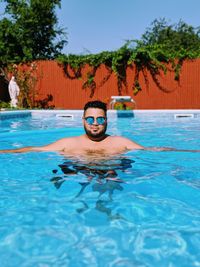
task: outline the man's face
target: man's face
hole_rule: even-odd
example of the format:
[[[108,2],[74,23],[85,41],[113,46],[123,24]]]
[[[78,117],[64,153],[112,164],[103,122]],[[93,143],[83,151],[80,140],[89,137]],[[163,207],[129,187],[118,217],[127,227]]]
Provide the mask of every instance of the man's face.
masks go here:
[[[85,112],[83,119],[83,123],[85,131],[88,137],[95,140],[102,139],[100,138],[104,137],[107,127],[107,122],[106,115],[104,111],[104,110],[97,108],[88,108]]]

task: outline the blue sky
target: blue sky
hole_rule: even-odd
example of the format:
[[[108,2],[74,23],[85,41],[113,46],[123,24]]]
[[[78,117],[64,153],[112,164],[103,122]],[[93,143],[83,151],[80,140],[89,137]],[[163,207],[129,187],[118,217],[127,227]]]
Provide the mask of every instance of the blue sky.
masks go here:
[[[57,14],[60,26],[65,27],[68,34],[68,43],[62,52],[69,53],[80,54],[88,52],[93,53],[98,53],[105,50],[110,51],[119,49],[128,39],[140,39],[141,36],[150,25],[153,20],[165,17],[169,23],[176,23],[181,19],[185,22],[195,27],[200,26],[200,0],[62,0],[62,4],[61,9],[57,11]]]
[[[58,25],[65,28],[68,35],[68,42],[63,51],[65,53],[83,54],[88,53],[98,53],[104,51],[110,51],[119,49],[124,44],[126,40],[136,39],[140,39],[140,37],[155,19],[164,18],[170,23],[177,23],[181,19],[188,24],[195,27],[200,26],[200,0],[61,0],[61,9],[57,9]],[[0,3],[0,14],[2,14],[4,4]]]

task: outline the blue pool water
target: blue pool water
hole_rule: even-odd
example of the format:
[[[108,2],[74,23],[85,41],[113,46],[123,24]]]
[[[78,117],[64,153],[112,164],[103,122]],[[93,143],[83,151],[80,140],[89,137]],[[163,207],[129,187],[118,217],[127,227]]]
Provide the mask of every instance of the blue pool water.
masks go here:
[[[0,186],[0,256],[1,266],[41,266],[58,266],[81,267],[85,266],[112,267],[127,267],[131,266],[146,267],[181,267],[200,266],[200,153],[182,152],[164,152],[136,151],[109,158],[67,158],[56,153],[38,153],[34,152],[21,154],[0,154],[1,181]],[[126,136],[145,146],[167,146],[185,149],[200,149],[200,117],[188,119],[176,119],[165,117],[139,116],[134,118],[110,118],[108,130],[109,134]],[[31,145],[43,145],[63,137],[83,134],[81,120],[66,120],[66,118],[18,118],[0,121],[0,149],[7,148],[14,148]],[[104,179],[110,175],[115,180],[109,180]]]

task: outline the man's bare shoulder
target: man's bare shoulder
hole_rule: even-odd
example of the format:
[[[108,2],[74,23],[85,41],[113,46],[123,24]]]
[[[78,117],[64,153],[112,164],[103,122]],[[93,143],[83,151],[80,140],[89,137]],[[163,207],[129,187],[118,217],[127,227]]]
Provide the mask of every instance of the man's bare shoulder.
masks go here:
[[[76,136],[78,137],[69,137],[60,139],[48,145],[41,147],[36,147],[31,150],[42,151],[63,151],[67,149],[69,149],[79,142],[80,138],[80,136]]]
[[[126,147],[127,150],[138,149],[143,149],[144,147],[133,141],[125,137],[119,136],[109,136],[109,139],[111,142],[120,144],[122,146]]]

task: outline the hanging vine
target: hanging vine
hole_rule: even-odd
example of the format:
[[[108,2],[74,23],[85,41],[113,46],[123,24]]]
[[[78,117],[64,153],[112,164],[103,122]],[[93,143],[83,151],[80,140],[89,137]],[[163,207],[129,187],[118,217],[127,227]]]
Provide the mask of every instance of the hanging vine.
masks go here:
[[[123,87],[126,91],[127,87],[127,69],[130,68],[133,73],[133,81],[132,88],[135,95],[143,89],[140,82],[141,78],[143,77],[145,82],[146,88],[149,88],[148,73],[150,74],[157,87],[164,92],[169,93],[171,90],[162,85],[159,80],[161,73],[165,74],[169,71],[173,71],[175,81],[179,81],[181,69],[184,60],[196,58],[198,55],[186,49],[182,49],[173,53],[164,45],[143,45],[138,41],[129,41],[117,51],[108,51],[97,54],[81,55],[63,55],[58,58],[59,63],[62,64],[66,76],[71,79],[83,79],[82,89],[90,89],[90,98],[94,95],[95,90],[97,86],[95,80],[96,74],[101,65],[105,66],[107,73],[100,82],[99,87],[103,86],[110,78],[113,73],[117,80],[118,95],[122,95]],[[87,72],[86,79],[83,75],[83,70],[86,65],[91,69]],[[130,46],[136,43],[133,48]]]

